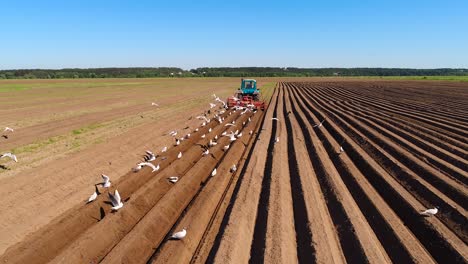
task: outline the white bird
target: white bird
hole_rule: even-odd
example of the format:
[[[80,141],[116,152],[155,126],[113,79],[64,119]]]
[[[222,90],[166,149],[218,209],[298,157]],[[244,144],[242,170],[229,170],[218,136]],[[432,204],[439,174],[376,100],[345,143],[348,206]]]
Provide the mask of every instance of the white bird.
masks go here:
[[[157,167],[153,164],[149,162],[142,162],[137,165],[141,167],[147,166],[152,168],[152,172],[158,171],[159,169],[159,163]]]
[[[123,203],[122,203],[120,195],[118,191],[119,190],[115,190],[114,194],[111,194],[109,191],[109,197],[111,201],[112,205],[112,210],[116,211],[123,207]]]
[[[191,135],[192,134],[188,133],[185,138],[188,139],[189,139]]]
[[[217,170],[215,167],[211,174],[212,177],[216,175],[217,171]]]
[[[12,132],[15,130],[9,127],[5,127],[4,132]]]
[[[227,145],[223,147],[223,150],[226,151],[229,149],[230,145]]]
[[[179,152],[178,156],[177,157],[179,160],[182,156],[182,152]]]
[[[279,141],[279,137],[277,137],[275,141],[275,143],[278,143]]]
[[[200,120],[205,120],[206,122],[210,122],[210,119],[209,119],[205,116],[202,115],[200,116],[195,117]]]
[[[176,183],[179,179],[180,178],[176,176],[172,176],[167,179],[172,183]]]
[[[210,104],[210,108],[212,108],[216,107],[216,104],[210,103],[208,104]]]
[[[242,132],[238,134],[237,133],[236,137],[239,138],[242,136]]]
[[[201,127],[204,127],[206,124],[206,122],[203,122],[201,125]]]
[[[225,131],[220,135],[224,136],[228,133]]]
[[[175,144],[176,146],[180,145],[180,140],[178,139],[176,139]]]
[[[18,162],[16,155],[15,155],[11,153],[5,153],[1,155],[0,158],[7,157],[8,157],[16,162]]]
[[[163,146],[162,152],[166,152],[167,150],[167,146],[165,146],[164,148]]]
[[[234,124],[232,123],[229,123],[225,124],[225,126],[234,126]]]
[[[152,106],[158,106],[160,105],[154,102],[152,102]]]
[[[422,215],[427,216],[432,216],[438,213],[438,211],[439,207],[437,206],[431,209],[428,209],[419,213]]]
[[[313,127],[317,127],[320,128],[323,124],[325,121],[325,119],[318,124],[314,124]]]
[[[218,139],[218,135],[215,135],[214,140],[217,140]]]
[[[253,133],[252,129],[251,131],[250,129],[249,135],[252,135]]]
[[[211,95],[215,98],[220,98],[218,97],[214,94]]]
[[[236,130],[234,133],[234,135],[237,135],[239,132],[239,130]]]
[[[216,143],[218,142],[213,142],[211,139],[208,145],[210,146],[208,147],[212,147],[218,144]]]
[[[175,136],[177,135],[177,132],[178,131],[174,130],[168,133],[170,134],[168,135]]]
[[[198,132],[200,130],[197,128],[193,131]]]
[[[279,119],[275,117],[270,119],[274,121],[279,121]]]
[[[204,133],[201,137],[201,138],[205,138],[206,136]]]
[[[173,239],[177,239],[178,240],[183,239],[186,235],[187,233],[186,228],[183,228],[182,231],[177,232],[173,234],[172,234],[171,238]]]
[[[106,188],[107,188],[111,186],[111,184],[109,176],[102,174],[101,176],[104,181],[102,184],[103,187]]]
[[[98,195],[97,192],[95,192],[89,197],[87,202],[89,203],[93,201],[97,198]]]
[[[209,149],[206,149],[206,150],[202,152],[202,156],[206,156],[209,155]]]
[[[344,152],[344,150],[342,146],[340,146],[340,153]]]
[[[235,133],[231,133],[224,136],[229,137],[231,142],[236,140],[236,136]]]
[[[237,168],[235,164],[232,164],[234,165],[230,168],[230,172],[233,173],[237,171]]]

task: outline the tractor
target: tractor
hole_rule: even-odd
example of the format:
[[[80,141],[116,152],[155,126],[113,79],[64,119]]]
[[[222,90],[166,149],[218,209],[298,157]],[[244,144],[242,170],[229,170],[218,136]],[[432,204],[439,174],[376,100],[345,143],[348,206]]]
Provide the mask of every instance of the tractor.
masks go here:
[[[254,109],[258,109],[263,110],[265,109],[265,102],[261,101],[260,96],[260,89],[257,88],[257,84],[256,80],[252,79],[242,79],[240,88],[236,92],[235,94],[227,99],[227,104],[229,108],[238,106],[243,107],[250,107]]]

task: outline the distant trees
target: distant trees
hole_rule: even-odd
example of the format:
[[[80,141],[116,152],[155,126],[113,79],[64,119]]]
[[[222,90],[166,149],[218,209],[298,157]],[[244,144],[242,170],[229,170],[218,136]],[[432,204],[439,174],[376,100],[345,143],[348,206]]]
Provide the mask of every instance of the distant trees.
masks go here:
[[[430,69],[390,68],[304,68],[256,67],[219,67],[215,68],[205,67],[198,68],[187,71],[174,67],[163,67],[155,68],[144,67],[140,68],[101,68],[79,69],[60,69],[60,70],[36,69],[0,70],[0,79],[30,79],[34,78],[45,79],[80,78],[131,78],[180,77],[301,77],[324,76],[468,76],[468,69],[454,69],[448,68]]]

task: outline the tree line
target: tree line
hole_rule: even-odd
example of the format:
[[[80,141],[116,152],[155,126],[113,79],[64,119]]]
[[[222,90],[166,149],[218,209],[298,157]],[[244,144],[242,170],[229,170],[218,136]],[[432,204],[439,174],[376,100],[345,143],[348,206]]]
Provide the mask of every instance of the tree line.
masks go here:
[[[303,77],[326,76],[468,76],[468,69],[456,69],[450,68],[428,69],[394,68],[299,68],[289,67],[285,68],[277,67],[205,67],[188,70],[184,70],[176,67],[160,67],[156,68],[146,67],[141,67],[137,68],[95,68],[81,69],[77,68],[63,69],[28,69],[6,70],[0,70],[0,79],[51,79],[74,78],[144,78],[167,77]]]

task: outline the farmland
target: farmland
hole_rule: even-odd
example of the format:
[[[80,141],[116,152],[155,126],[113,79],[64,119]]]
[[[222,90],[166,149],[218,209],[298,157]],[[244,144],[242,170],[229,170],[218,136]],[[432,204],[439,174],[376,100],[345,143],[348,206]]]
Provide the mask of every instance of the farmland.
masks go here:
[[[18,129],[7,138],[0,140],[0,150],[16,152],[21,162],[5,164],[0,171],[0,234],[0,261],[8,263],[96,263],[247,263],[348,263],[465,263],[468,259],[467,238],[468,86],[463,82],[342,79],[259,79],[268,107],[265,111],[245,112],[229,110],[221,114],[232,127],[213,121],[202,127],[194,116],[208,110],[212,92],[225,99],[238,85],[238,78],[209,79],[191,79],[70,81],[0,81],[1,126],[13,126]],[[112,214],[106,189],[92,204],[84,202],[99,181],[101,172],[111,175],[112,190],[119,189],[125,206]],[[158,151],[167,145],[170,149],[153,162],[162,167],[156,174],[146,167],[136,173],[131,170],[147,149]],[[205,145],[216,135],[237,130],[244,135],[231,144],[228,137],[220,137],[210,156],[202,157],[200,145]],[[173,147],[173,138],[164,134],[173,129],[192,136]],[[183,240],[169,240],[170,234],[187,227],[187,237]],[[439,213],[432,217],[422,217],[418,212],[439,205]],[[172,175],[181,178],[175,185],[166,180]],[[237,172],[229,171],[233,164],[237,165]],[[161,107],[151,107],[155,100]],[[211,178],[214,167],[218,173]]]

